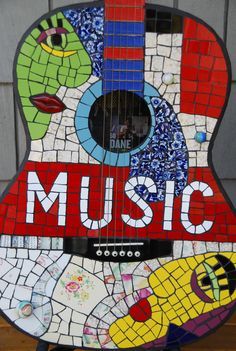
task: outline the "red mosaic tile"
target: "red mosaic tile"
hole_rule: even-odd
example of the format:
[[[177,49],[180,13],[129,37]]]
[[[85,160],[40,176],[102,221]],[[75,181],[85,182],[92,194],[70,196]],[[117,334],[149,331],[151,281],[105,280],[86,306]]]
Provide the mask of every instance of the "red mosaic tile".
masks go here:
[[[184,92],[183,91],[182,96],[181,98],[186,102],[194,102],[195,100],[195,95],[196,97],[195,93],[188,92]]]
[[[211,41],[215,42],[216,39],[214,33],[211,32],[205,25],[198,23],[197,26],[197,31],[196,38],[199,40],[207,41]],[[186,19],[187,21],[189,20],[187,19]]]
[[[181,62],[183,66],[198,67],[199,65],[200,57],[202,57],[198,54],[192,53],[185,52],[187,53],[183,53],[182,58],[182,62]]]
[[[201,41],[203,42],[199,42],[199,53],[203,55],[208,55],[210,46],[210,42],[206,41]]]
[[[202,24],[193,24],[194,20],[186,18],[184,24],[184,48],[182,56],[182,60],[181,73],[183,78],[181,81],[181,93],[188,91],[196,91],[196,99],[192,101],[192,106],[182,98],[180,104],[180,108],[181,112],[190,113],[204,114],[208,113],[208,117],[219,117],[221,113],[221,108],[223,108],[226,95],[226,90],[222,89],[222,85],[226,87],[228,79],[228,76],[226,68],[226,63],[223,52],[214,34]],[[216,99],[214,103],[214,97],[210,98],[211,93],[214,94],[213,89],[218,92],[218,95],[221,95],[222,99]],[[191,85],[192,80],[199,83],[194,90]],[[198,97],[199,93],[204,93],[209,93],[209,97]],[[202,105],[207,104],[210,100],[210,105],[207,110]],[[205,81],[209,85],[202,85]],[[193,25],[193,31],[189,30]],[[193,39],[192,33],[196,33]],[[192,37],[192,41],[188,39]],[[197,54],[201,52],[201,56]]]
[[[221,48],[220,46],[217,42],[213,42],[215,43],[212,43],[209,54],[215,57],[217,57],[222,58],[223,57],[223,53]]]
[[[198,25],[196,21],[192,19],[189,18],[186,22],[185,20],[184,26],[185,38],[191,38],[195,39],[197,37],[197,33]]]
[[[198,85],[198,92],[201,93],[208,93],[208,95],[211,93],[213,88],[211,83],[209,82],[199,82]]]
[[[207,107],[206,105],[196,104],[195,106],[194,113],[197,114],[202,115],[206,115],[207,113]]]
[[[200,57],[200,67],[205,68],[212,69],[215,59],[215,58],[211,56],[206,56],[204,55]]]
[[[125,59],[129,60],[136,59],[138,60],[143,59],[144,55],[144,53],[143,49],[124,48],[120,47],[121,48],[105,48],[104,53],[104,57],[107,59]]]
[[[226,71],[227,69],[225,60],[222,58],[216,58],[215,61],[214,66],[214,70],[219,71]]]
[[[183,74],[181,78],[182,79],[184,79],[196,81],[198,76],[198,69],[194,67],[186,67],[183,72]]]
[[[200,94],[200,93],[196,95],[196,99],[195,100],[197,104],[201,104],[205,105],[209,103],[210,96],[208,95],[210,94]]]
[[[107,7],[106,10],[106,20],[109,21],[123,21],[138,22],[142,22],[144,19],[144,14],[145,16],[144,10],[145,9],[137,7],[136,6],[135,11],[133,7],[126,7],[125,10],[121,7],[122,8],[116,7]]]

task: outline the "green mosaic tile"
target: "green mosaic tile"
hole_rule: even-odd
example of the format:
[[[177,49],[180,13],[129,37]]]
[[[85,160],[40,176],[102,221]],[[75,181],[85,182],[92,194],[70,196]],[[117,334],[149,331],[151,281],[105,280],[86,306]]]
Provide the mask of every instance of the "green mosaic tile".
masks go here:
[[[33,57],[32,56],[35,50],[35,46],[30,45],[26,43],[24,43],[21,50],[22,53],[29,57]]]
[[[28,125],[31,139],[34,140],[40,139],[46,132],[48,127],[47,125],[43,125],[38,123],[33,123],[29,122]]]

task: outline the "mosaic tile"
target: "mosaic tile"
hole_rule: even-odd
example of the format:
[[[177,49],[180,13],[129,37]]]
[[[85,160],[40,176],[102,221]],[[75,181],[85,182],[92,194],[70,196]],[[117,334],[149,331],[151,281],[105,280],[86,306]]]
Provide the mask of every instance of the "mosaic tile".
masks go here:
[[[41,340],[70,347],[105,349],[166,349],[196,340],[213,330],[228,318],[235,305],[236,292],[235,251],[236,218],[212,168],[211,151],[220,119],[229,94],[230,66],[224,45],[211,28],[200,20],[178,10],[145,4],[145,0],[105,0],[105,4],[83,5],[62,8],[39,19],[21,40],[15,62],[15,91],[28,136],[28,156],[0,202],[0,309],[19,329]]]

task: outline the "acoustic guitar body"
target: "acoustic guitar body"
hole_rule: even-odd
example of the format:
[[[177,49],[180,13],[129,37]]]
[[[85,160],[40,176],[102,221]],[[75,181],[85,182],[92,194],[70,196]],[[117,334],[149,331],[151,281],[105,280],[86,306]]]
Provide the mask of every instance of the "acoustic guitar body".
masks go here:
[[[226,320],[234,309],[236,298],[236,219],[234,211],[213,169],[211,152],[229,96],[231,75],[229,59],[222,41],[208,25],[187,13],[161,6],[146,4],[144,0],[107,0],[61,8],[47,14],[34,23],[19,43],[14,64],[14,77],[15,91],[28,139],[26,157],[20,169],[2,196],[0,206],[0,308],[4,316],[16,327],[39,340],[75,348],[104,349],[152,349],[175,348],[198,339],[214,330]]]

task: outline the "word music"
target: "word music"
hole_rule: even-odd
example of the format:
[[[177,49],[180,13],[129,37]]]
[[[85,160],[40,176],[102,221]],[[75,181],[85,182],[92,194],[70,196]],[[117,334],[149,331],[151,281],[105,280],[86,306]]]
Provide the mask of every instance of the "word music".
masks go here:
[[[57,199],[59,204],[58,209],[58,226],[66,226],[67,207],[68,199],[68,176],[67,172],[60,172],[54,182],[48,194],[45,191],[36,172],[28,172],[27,205],[26,223],[34,223],[36,196],[44,211],[48,212]],[[105,177],[105,186],[104,197],[100,205],[103,209],[103,217],[99,219],[91,219],[89,215],[89,208],[94,199],[91,197],[90,188],[93,181],[89,176],[81,176],[80,191],[78,195],[80,211],[78,207],[78,211],[82,225],[87,228],[95,230],[105,227],[113,220],[113,209],[117,211],[114,205],[117,200],[113,197],[118,196],[114,190],[114,177]],[[136,191],[136,187],[141,185],[145,187],[149,193],[154,194],[158,191],[156,184],[150,177],[139,176],[129,178],[124,185],[124,193],[133,205],[137,207],[142,216],[136,219],[133,210],[130,214],[120,213],[120,218],[127,226],[140,229],[150,225],[156,215],[154,207],[156,204],[151,204],[144,200]],[[190,204],[192,195],[198,190],[204,198],[213,196],[213,190],[209,185],[203,182],[193,181],[185,187],[179,201],[181,205],[180,216],[180,220],[184,229],[189,233],[194,234],[201,234],[210,230],[213,225],[213,221],[205,219],[201,223],[197,225],[191,222],[190,215]],[[174,211],[174,204],[176,200],[175,193],[175,181],[166,181],[166,185],[165,198],[163,204],[164,205],[162,228],[166,231],[171,231]]]

